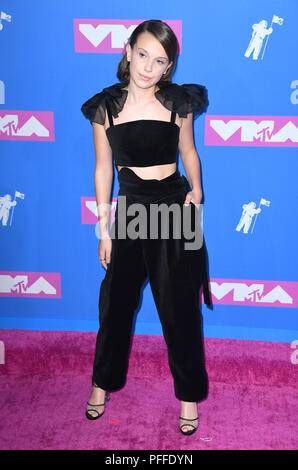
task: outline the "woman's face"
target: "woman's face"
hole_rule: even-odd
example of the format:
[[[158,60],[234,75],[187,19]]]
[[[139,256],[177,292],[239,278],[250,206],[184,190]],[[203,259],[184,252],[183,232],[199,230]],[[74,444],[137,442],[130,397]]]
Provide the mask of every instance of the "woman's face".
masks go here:
[[[137,84],[142,87],[151,86],[158,82],[162,76],[172,64],[169,60],[163,47],[157,39],[152,34],[145,32],[140,34],[132,50],[130,44],[126,44],[127,60],[130,61],[130,76],[134,81]]]

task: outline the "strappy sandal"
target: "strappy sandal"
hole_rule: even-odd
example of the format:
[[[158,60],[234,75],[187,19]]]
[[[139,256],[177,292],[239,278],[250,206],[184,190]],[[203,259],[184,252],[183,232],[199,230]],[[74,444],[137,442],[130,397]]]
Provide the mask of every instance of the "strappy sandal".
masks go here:
[[[97,410],[93,408],[89,408],[85,413],[87,418],[90,420],[95,420],[99,418],[103,415],[105,410],[102,411],[102,413],[99,413],[98,410]],[[104,403],[102,404],[95,405],[88,402],[87,401],[87,405],[94,406],[104,406],[106,402],[110,400],[110,396],[108,391],[107,393],[106,391]],[[97,416],[92,416],[94,415],[89,414],[89,411],[95,411],[97,414]],[[93,384],[94,386],[100,388],[94,384]]]
[[[190,435],[194,433],[197,430],[198,426],[199,425],[195,426],[192,424],[185,423],[181,425],[179,425],[179,428],[182,434],[186,435]],[[180,416],[179,418],[182,420],[191,421],[199,420],[198,419],[198,417],[194,418],[195,419],[190,419],[184,418]],[[183,431],[182,428],[186,426],[191,426],[195,429],[192,429],[187,431]]]

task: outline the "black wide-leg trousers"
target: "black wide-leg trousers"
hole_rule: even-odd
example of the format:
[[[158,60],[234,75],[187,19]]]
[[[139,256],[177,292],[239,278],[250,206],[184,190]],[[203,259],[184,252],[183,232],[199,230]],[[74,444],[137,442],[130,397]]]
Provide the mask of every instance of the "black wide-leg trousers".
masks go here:
[[[200,401],[207,397],[208,380],[205,365],[202,328],[202,317],[199,305],[199,290],[202,285],[206,304],[211,305],[206,266],[205,242],[199,249],[185,251],[185,242],[191,242],[189,238],[185,239],[182,232],[178,239],[173,236],[174,219],[169,217],[169,237],[162,238],[159,231],[159,238],[150,238],[150,204],[179,204],[182,209],[186,194],[190,189],[187,179],[177,171],[162,180],[145,180],[139,177],[129,168],[123,167],[118,174],[119,190],[115,213],[114,232],[112,243],[111,259],[100,287],[99,300],[99,321],[100,325],[96,341],[96,348],[93,368],[92,383],[107,391],[114,391],[123,387],[126,380],[134,314],[139,303],[142,285],[148,276],[168,352],[168,361],[174,382],[175,397],[184,401]],[[126,228],[135,216],[127,215],[128,208],[135,203],[143,204],[148,213],[147,238],[121,238],[118,234],[119,228]],[[126,204],[126,212],[119,210],[119,196],[125,196]],[[192,225],[194,229],[194,211],[198,210],[194,204],[190,202]]]

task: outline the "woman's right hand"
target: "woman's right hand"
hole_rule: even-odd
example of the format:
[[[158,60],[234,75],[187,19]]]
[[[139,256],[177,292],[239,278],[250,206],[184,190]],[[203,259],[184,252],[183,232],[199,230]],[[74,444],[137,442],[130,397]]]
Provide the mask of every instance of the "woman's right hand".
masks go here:
[[[102,238],[104,239],[100,239],[98,251],[99,257],[100,262],[105,269],[107,269],[109,262],[110,264],[112,247],[112,242],[111,238]]]

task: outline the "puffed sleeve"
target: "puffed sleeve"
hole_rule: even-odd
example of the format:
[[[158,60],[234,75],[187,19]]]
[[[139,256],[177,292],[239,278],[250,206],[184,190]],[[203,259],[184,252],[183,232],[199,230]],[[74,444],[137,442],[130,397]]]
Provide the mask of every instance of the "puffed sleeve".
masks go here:
[[[207,90],[205,86],[198,84],[187,84],[179,85],[175,83],[164,82],[162,81],[158,83],[159,89],[155,94],[159,101],[168,109],[178,113],[180,117],[186,118],[188,114],[192,112],[194,116],[203,113],[206,109],[209,103],[207,95]]]
[[[187,113],[188,114],[192,112],[193,116],[204,113],[209,103],[208,98],[207,88],[205,86],[198,84],[184,84],[180,86],[184,93],[179,94],[176,101],[177,111],[180,117],[187,117]]]
[[[106,113],[105,97],[103,92],[101,92],[96,94],[90,98],[81,106],[81,110],[84,115],[90,122],[90,123],[95,122],[104,126]]]

